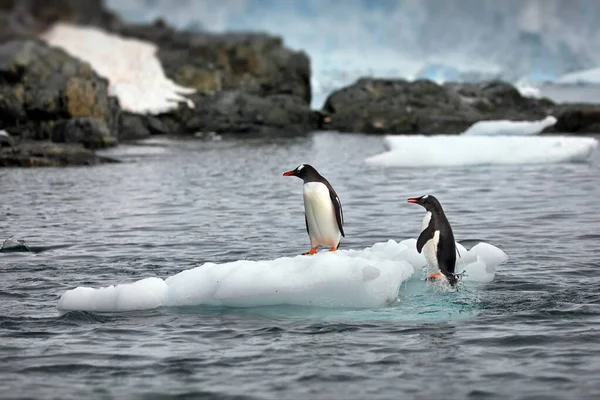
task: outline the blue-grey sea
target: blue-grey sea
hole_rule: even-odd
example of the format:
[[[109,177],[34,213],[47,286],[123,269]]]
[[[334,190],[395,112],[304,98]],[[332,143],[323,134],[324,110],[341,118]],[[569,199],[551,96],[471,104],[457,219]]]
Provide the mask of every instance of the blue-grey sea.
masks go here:
[[[600,160],[597,152],[589,163],[518,166],[481,166],[442,168],[387,168],[366,166],[363,159],[383,151],[381,136],[316,132],[308,137],[276,138],[224,137],[220,140],[158,139],[139,145],[122,146],[107,152],[124,162],[84,168],[0,169],[0,238],[24,239],[29,251],[0,252],[0,397],[42,399],[186,399],[567,399],[600,398],[600,204]],[[56,305],[64,291],[80,286],[99,287],[153,277],[164,278],[208,262],[221,263],[244,259],[261,260],[296,255],[309,249],[303,216],[301,180],[281,176],[301,163],[311,163],[333,184],[344,206],[346,236],[341,248],[362,249],[392,239],[397,241],[418,236],[423,210],[405,202],[408,197],[434,193],[444,206],[457,240],[467,247],[482,240],[503,249],[510,258],[497,273],[493,282],[450,293],[431,291],[420,281],[402,286],[396,303],[380,309],[344,310],[286,306],[235,308],[198,306],[117,313],[59,312]]]

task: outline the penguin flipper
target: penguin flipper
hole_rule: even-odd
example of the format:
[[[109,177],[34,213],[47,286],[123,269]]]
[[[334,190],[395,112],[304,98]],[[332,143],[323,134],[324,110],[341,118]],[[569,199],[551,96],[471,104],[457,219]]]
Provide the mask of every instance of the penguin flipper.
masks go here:
[[[428,227],[426,229],[421,232],[417,241],[417,249],[418,253],[421,253],[424,246],[433,236],[433,234],[432,230]]]
[[[338,228],[342,236],[345,237],[345,234],[343,228],[343,214],[341,202],[339,198],[333,189],[332,188],[329,190],[330,198],[334,207],[334,211],[336,218]]]
[[[310,233],[307,220],[306,213],[305,215],[305,220],[306,230],[310,237]]]

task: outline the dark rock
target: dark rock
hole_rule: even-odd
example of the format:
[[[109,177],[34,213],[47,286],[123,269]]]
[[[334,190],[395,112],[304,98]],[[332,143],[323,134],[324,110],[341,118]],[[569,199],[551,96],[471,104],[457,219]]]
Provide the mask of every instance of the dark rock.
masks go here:
[[[145,115],[135,114],[127,112],[123,112],[119,138],[120,141],[127,141],[144,139],[152,135],[170,134],[171,131],[168,125],[157,117],[149,115]]]
[[[25,120],[26,114],[24,106],[25,101],[25,91],[24,86],[20,84],[9,86],[0,84],[0,119],[4,125],[9,125],[14,124],[18,121]]]
[[[58,144],[46,142],[34,141],[30,141],[8,148],[0,148],[0,167],[57,167],[74,165],[75,166],[84,166],[105,163],[118,162],[113,159],[96,155],[93,151],[85,148],[81,145],[77,144]]]
[[[0,2],[0,43],[17,39],[32,39],[56,22],[68,22],[76,24],[95,26],[110,30],[117,29],[123,23],[119,17],[105,8],[103,0],[5,0]]]
[[[306,105],[303,100],[296,96],[280,95],[261,97],[238,91],[223,91],[212,95],[195,98],[196,108],[187,114],[182,126],[183,133],[211,132],[222,133],[294,134],[304,133],[316,129],[319,119],[318,114],[310,110]]]
[[[162,121],[159,118],[149,115],[144,116],[145,123],[151,135],[157,135],[168,134],[171,132],[170,129],[166,123]]]
[[[497,119],[524,120],[539,120],[547,115],[549,106],[554,104],[548,100],[537,100],[523,97],[514,87],[506,83],[497,81],[477,83],[449,83],[442,86],[426,80],[419,80],[412,82],[399,79],[365,79],[359,80],[351,86],[336,91],[329,96],[324,106],[324,128],[349,132],[402,134],[419,133],[432,134],[436,133],[445,134],[460,133],[477,121]]]
[[[89,65],[70,56],[61,50],[49,47],[37,40],[15,40],[0,45],[0,128],[11,132],[13,147],[3,148],[0,157],[0,166],[41,166],[92,165],[105,161],[90,150],[115,145],[120,124],[120,106],[115,98],[108,96],[108,82],[96,74]]]
[[[119,132],[119,139],[121,142],[134,140],[138,140],[146,138],[151,135],[150,131],[146,125],[144,120],[144,116],[125,112],[122,115],[121,128]]]
[[[13,145],[13,140],[9,133],[5,131],[1,130],[0,133],[0,148],[3,147],[12,147]]]
[[[556,132],[590,133],[596,133],[600,132],[600,105],[590,104],[560,104],[562,105],[557,105],[551,109],[551,113],[557,118],[557,122],[551,131]]]
[[[57,121],[54,125],[51,135],[51,141],[57,143],[81,143],[85,148],[92,149],[99,149],[117,145],[117,138],[112,135],[105,121],[91,118],[73,118],[71,119]]]
[[[306,104],[310,104],[311,97],[310,78],[311,71],[309,57],[303,52],[295,52],[283,46],[282,38],[260,33],[213,34],[202,32],[176,31],[161,22],[150,25],[136,25],[122,26],[117,32],[122,35],[150,41],[158,45],[159,49],[158,55],[167,75],[180,85],[211,93],[222,90],[241,90],[247,93],[259,96],[266,96],[280,94],[295,95],[302,99]]]
[[[25,115],[30,119],[54,119],[57,115],[63,117],[90,117],[109,121],[115,117],[115,105],[108,95],[108,82],[96,74],[89,65],[71,57],[63,51],[36,41],[12,41],[0,46],[0,83],[3,87],[0,92],[7,95],[2,97],[7,106],[2,107],[3,111],[8,109],[15,118],[21,118]]]

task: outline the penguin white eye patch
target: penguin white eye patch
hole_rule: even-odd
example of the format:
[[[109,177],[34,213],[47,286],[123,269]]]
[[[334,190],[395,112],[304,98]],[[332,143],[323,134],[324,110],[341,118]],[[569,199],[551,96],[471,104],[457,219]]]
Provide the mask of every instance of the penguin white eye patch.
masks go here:
[[[297,172],[299,172],[303,169],[304,165],[302,164],[303,165],[299,165],[296,169]]]

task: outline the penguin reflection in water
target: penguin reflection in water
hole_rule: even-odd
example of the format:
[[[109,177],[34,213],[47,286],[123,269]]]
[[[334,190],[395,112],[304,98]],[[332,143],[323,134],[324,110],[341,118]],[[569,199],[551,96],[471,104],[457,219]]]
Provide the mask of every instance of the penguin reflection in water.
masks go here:
[[[317,172],[315,168],[308,164],[301,164],[296,169],[284,173],[283,176],[295,176],[304,180],[303,189],[303,194],[305,214],[305,222],[311,245],[310,251],[303,253],[303,255],[316,253],[319,246],[323,246],[330,247],[330,251],[336,251],[340,245],[341,237],[345,237],[343,226],[343,219],[342,206],[340,200],[335,191],[327,180]]]
[[[428,264],[440,271],[428,275],[427,280],[436,280],[445,278],[451,286],[455,286],[458,280],[455,274],[456,254],[456,245],[452,229],[437,198],[431,195],[426,195],[416,198],[409,198],[407,202],[421,205],[427,211],[423,220],[420,235],[417,241],[417,250],[419,253],[423,252]]]

